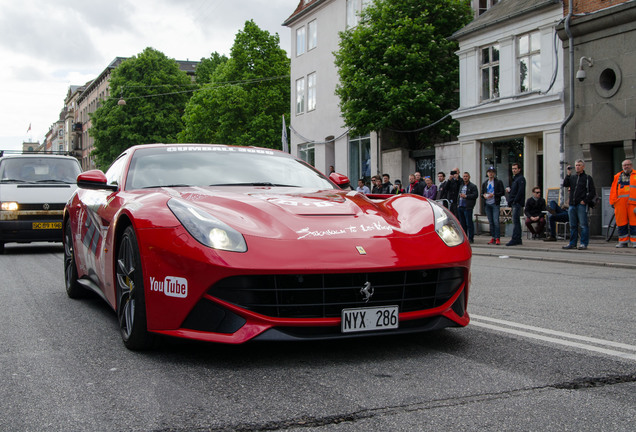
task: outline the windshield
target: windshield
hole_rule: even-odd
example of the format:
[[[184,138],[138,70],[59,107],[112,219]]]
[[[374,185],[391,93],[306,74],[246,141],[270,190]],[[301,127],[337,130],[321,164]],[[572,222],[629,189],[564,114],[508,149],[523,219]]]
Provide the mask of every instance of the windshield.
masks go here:
[[[135,189],[168,186],[278,186],[325,189],[335,188],[325,177],[307,165],[287,155],[264,149],[207,145],[209,146],[182,146],[177,145],[158,148],[138,149],[133,155],[126,184],[126,189]]]
[[[20,183],[44,183],[48,182],[59,183],[76,183],[76,179],[81,171],[79,164],[76,160],[71,159],[48,157],[33,157],[15,158],[11,157],[0,160],[0,181],[7,183],[13,182]]]

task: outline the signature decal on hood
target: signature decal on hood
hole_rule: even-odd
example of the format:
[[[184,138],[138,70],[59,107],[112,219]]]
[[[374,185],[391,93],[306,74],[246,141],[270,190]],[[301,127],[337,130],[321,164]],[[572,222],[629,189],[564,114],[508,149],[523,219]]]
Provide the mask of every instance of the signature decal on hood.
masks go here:
[[[357,226],[350,226],[339,229],[316,230],[312,231],[308,227],[295,232],[299,235],[298,240],[303,239],[308,237],[312,238],[321,237],[338,236],[352,233],[367,232],[372,232],[374,231],[379,232],[383,231],[392,232],[393,228],[388,225],[375,222],[371,225],[361,224]]]

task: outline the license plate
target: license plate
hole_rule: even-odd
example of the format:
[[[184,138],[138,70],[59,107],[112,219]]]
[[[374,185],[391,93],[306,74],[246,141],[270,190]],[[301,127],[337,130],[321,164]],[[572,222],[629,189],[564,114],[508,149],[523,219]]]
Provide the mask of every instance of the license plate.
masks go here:
[[[388,306],[361,308],[343,309],[341,315],[341,332],[344,333],[394,329],[398,328],[399,320],[398,315],[399,313],[397,304],[393,306]]]
[[[62,222],[33,222],[32,225],[32,229],[62,229]]]

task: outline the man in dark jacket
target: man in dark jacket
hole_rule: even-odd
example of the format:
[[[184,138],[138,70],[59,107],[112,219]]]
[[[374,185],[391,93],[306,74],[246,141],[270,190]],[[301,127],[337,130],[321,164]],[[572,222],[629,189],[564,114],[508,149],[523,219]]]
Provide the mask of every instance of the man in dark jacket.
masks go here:
[[[580,226],[580,244],[578,249],[583,250],[587,249],[589,238],[589,228],[587,212],[588,206],[593,202],[596,195],[593,178],[584,172],[585,163],[580,159],[575,162],[575,173],[566,177],[563,182],[563,186],[569,188],[570,192],[569,197],[569,206],[568,210],[571,235],[569,244],[564,246],[563,249],[576,249],[579,231]]]
[[[372,189],[371,193],[374,194],[382,194],[382,181],[380,177],[378,176],[373,176],[372,181]]]
[[[505,192],[503,182],[496,177],[496,170],[491,166],[487,171],[488,179],[482,184],[481,188],[482,200],[483,198],[482,206],[485,210],[488,219],[491,238],[488,244],[500,245],[500,223],[499,219],[500,213],[500,206],[501,198]]]
[[[457,209],[459,214],[459,220],[462,227],[467,234],[470,242],[473,243],[474,235],[474,231],[473,212],[479,193],[476,185],[470,182],[470,175],[468,172],[464,172],[463,177],[463,184],[461,185],[457,199],[458,205]]]
[[[525,222],[527,228],[533,235],[533,239],[539,238],[544,232],[546,222],[545,218],[546,204],[545,200],[541,196],[541,190],[537,185],[532,189],[533,196],[527,199],[525,206],[524,213],[526,217]],[[533,224],[537,224],[536,230]]]
[[[436,200],[445,200],[442,202],[445,207],[448,207],[448,194],[446,176],[444,172],[440,171],[437,176],[438,178],[439,184],[438,184]]]
[[[393,192],[393,186],[391,182],[390,183],[390,178],[389,174],[383,174],[382,177],[382,182],[383,180],[381,192],[383,194],[392,194]]]
[[[409,177],[409,183],[405,189],[406,193],[419,195],[422,196],[423,194],[423,190],[422,183],[418,182],[414,174],[410,174]]]
[[[521,171],[520,163],[513,163],[512,166],[513,180],[511,186],[507,190],[509,193],[508,203],[512,210],[512,219],[514,226],[511,240],[505,245],[508,246],[522,245],[521,231],[522,232],[520,219],[525,199],[526,180]]]
[[[457,217],[459,217],[457,209],[457,199],[462,182],[459,176],[459,168],[455,168],[450,172],[450,176],[447,182],[447,197],[449,201],[450,211]]]

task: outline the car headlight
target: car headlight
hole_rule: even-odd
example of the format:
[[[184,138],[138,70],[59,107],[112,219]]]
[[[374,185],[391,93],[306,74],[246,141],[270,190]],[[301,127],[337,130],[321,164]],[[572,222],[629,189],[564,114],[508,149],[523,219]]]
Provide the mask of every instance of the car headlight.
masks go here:
[[[199,242],[209,247],[216,249],[237,252],[247,252],[247,246],[244,238],[242,234],[203,210],[191,204],[175,199],[170,199],[167,204],[170,209],[187,231]]]
[[[16,202],[2,202],[0,205],[0,209],[3,211],[17,211],[18,209],[18,203]]]
[[[432,207],[434,215],[434,226],[435,230],[440,237],[449,247],[456,246],[464,242],[464,236],[462,228],[458,224],[456,220],[446,208],[433,201],[429,201]]]

